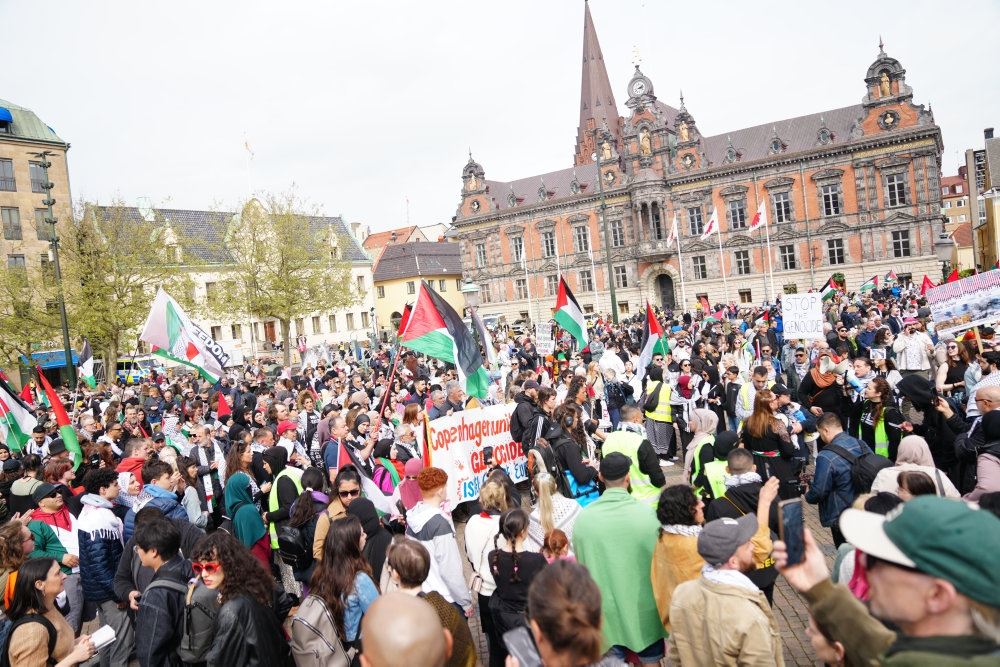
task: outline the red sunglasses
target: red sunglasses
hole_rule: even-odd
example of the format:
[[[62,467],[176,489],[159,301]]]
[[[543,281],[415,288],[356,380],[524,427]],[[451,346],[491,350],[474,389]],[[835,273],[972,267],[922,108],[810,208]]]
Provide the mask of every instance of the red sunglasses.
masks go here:
[[[192,562],[191,565],[193,571],[196,576],[200,575],[204,572],[205,574],[212,575],[219,571],[221,567],[219,563],[215,561],[211,561],[209,562]]]

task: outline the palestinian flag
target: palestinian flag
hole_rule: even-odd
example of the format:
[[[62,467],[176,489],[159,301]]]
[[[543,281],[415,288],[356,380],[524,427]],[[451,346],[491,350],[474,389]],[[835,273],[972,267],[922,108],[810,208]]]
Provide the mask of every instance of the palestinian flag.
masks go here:
[[[71,425],[70,420],[62,403],[55,391],[43,374],[40,367],[36,366],[36,371],[41,385],[46,395],[54,413],[60,436],[73,459],[74,471],[79,468],[83,459],[83,453],[75,431]]]
[[[898,282],[898,278],[894,271],[890,269],[890,271],[886,273],[884,279],[887,284],[892,283]]]
[[[91,348],[88,340],[84,338],[83,347],[79,355],[79,361],[78,372],[80,379],[84,380],[91,389],[96,388],[97,383],[94,374],[94,362]]]
[[[401,345],[435,358],[454,364],[468,395],[485,398],[489,380],[478,345],[459,314],[439,295],[425,281],[421,281],[417,299],[406,321],[406,326],[400,331]]]
[[[0,436],[11,452],[15,453],[20,452],[31,437],[32,430],[37,424],[37,420],[24,402],[5,380],[0,380]]]
[[[669,355],[666,339],[664,332],[651,307],[647,302],[646,318],[640,355],[636,373],[641,381],[655,354],[660,354],[665,357]]]
[[[399,326],[397,333],[397,336],[402,336],[403,332],[406,328],[409,320],[412,309],[412,307],[410,304],[406,304],[402,313]]]
[[[867,281],[860,286],[859,291],[863,293],[874,290],[878,288],[878,276],[874,275]]]
[[[203,330],[191,321],[174,299],[160,287],[153,302],[139,339],[151,344],[153,353],[165,359],[188,366],[196,370],[198,374],[213,384],[217,382],[224,373],[224,367],[230,356]]]
[[[823,302],[824,301],[834,297],[836,294],[839,288],[838,284],[834,282],[832,275],[831,277],[822,289],[821,292]]]
[[[580,307],[564,277],[560,277],[559,287],[554,318],[559,325],[573,336],[578,342],[581,349],[587,346],[588,342],[587,328],[584,316]]]

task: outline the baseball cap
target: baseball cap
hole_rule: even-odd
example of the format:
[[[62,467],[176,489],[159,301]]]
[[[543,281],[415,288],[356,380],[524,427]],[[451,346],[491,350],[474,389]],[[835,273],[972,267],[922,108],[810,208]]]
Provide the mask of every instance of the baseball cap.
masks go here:
[[[606,481],[617,481],[623,479],[628,473],[632,464],[631,458],[619,452],[612,452],[603,457],[600,464],[600,472]]]
[[[739,547],[749,542],[758,529],[758,523],[755,514],[751,513],[735,519],[726,517],[707,522],[698,537],[697,544],[698,552],[707,563],[714,566],[722,564],[729,560]]]
[[[917,319],[912,317],[908,317],[904,319],[904,324],[907,325],[915,324],[917,323]]]
[[[534,380],[527,380],[523,383],[522,388],[526,390],[529,389],[539,389],[540,387],[539,383]]]
[[[48,449],[50,457],[51,456],[57,455],[67,451],[67,449],[63,439],[59,438],[54,438],[50,443]]]
[[[36,504],[41,500],[53,494],[61,486],[49,483],[41,483],[32,493],[32,499]]]
[[[277,435],[280,436],[288,431],[292,431],[297,430],[298,426],[295,422],[290,421],[286,420],[281,422],[277,427]]]
[[[988,511],[975,509],[962,501],[933,496],[920,496],[902,505],[885,516],[856,509],[845,510],[840,519],[840,527],[846,540],[862,552],[897,565],[915,569],[927,575],[949,581],[961,593],[974,600],[993,607],[1000,607],[1000,569],[995,567],[996,554],[1000,552],[1000,520]]]

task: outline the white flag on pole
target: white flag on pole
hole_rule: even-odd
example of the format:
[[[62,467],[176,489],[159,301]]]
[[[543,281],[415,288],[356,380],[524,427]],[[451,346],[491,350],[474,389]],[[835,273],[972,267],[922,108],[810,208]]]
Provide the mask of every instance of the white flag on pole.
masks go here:
[[[719,233],[719,223],[717,209],[713,206],[712,212],[710,216],[707,224],[700,238],[703,242],[707,240],[714,234]]]

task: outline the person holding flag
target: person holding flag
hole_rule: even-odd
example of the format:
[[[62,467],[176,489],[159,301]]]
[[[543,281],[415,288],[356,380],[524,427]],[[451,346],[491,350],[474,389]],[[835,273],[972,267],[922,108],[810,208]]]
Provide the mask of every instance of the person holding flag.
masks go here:
[[[76,433],[61,400],[43,373],[40,367],[36,366],[37,376],[56,419],[59,435],[72,459],[74,471],[78,470],[83,461],[83,453]]]
[[[22,452],[32,438],[32,431],[38,424],[37,420],[20,396],[14,392],[6,380],[0,379],[0,438],[0,442],[6,445],[11,452],[17,454]]]
[[[91,347],[88,340],[84,337],[83,342],[83,347],[79,355],[78,375],[79,379],[85,382],[90,389],[95,389],[97,385],[96,379],[94,373],[94,361]]]
[[[582,310],[567,283],[564,276],[561,276],[555,310],[554,318],[561,327],[573,336],[582,350],[588,343],[588,335],[586,322]]]

